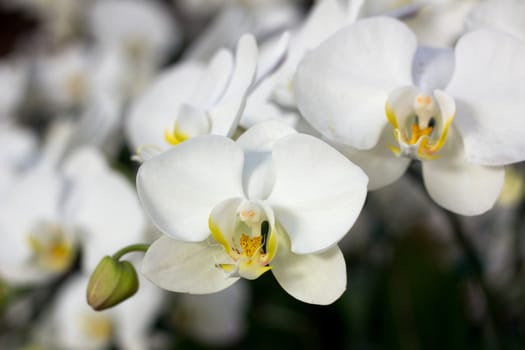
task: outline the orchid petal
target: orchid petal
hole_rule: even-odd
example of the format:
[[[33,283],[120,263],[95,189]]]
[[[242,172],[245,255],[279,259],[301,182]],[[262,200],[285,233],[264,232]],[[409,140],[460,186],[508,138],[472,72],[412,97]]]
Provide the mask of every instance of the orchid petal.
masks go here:
[[[137,188],[143,207],[154,223],[160,230],[174,238],[189,241],[201,241],[209,235],[208,224],[208,218],[213,207],[226,198],[243,196],[241,177],[244,159],[241,149],[232,141],[224,137],[208,135],[191,139],[177,146],[173,149],[145,162],[138,171],[137,180]]]
[[[190,138],[197,136],[209,134],[210,130],[210,121],[204,110],[188,104],[182,104],[179,109],[179,113],[174,127],[173,134],[176,138],[177,143],[188,140]]]
[[[457,107],[456,125],[460,131],[464,140],[466,158],[469,162],[486,165],[502,165],[525,160],[525,139],[522,131],[524,127],[523,118],[520,117],[525,109],[525,84],[518,83],[525,81],[525,45],[505,34],[484,30],[480,30],[466,35],[460,40],[456,48],[456,69],[446,92],[455,98]]]
[[[146,225],[144,214],[132,185],[120,174],[106,168],[95,172],[89,172],[76,181],[72,182],[72,188],[69,193],[65,206],[65,212],[68,220],[73,223],[80,232],[83,243],[83,257],[84,261],[83,268],[86,272],[94,270],[102,256],[110,255],[122,247],[131,244],[141,241]],[[94,150],[81,150],[71,156],[86,159],[86,157],[98,158],[98,163],[104,163],[103,156]],[[76,161],[72,158],[71,163]]]
[[[239,206],[246,200],[242,198],[230,198],[218,203],[213,209],[210,214],[208,223],[212,237],[227,250],[231,249],[231,244],[235,235],[239,221],[237,214]]]
[[[464,18],[479,0],[445,1],[438,0],[433,3],[427,3],[433,1],[425,1],[427,4],[417,4],[421,7],[415,15],[408,16],[404,19],[405,23],[416,33],[418,41],[421,45],[425,45],[437,47],[449,47],[453,46],[464,30]]]
[[[413,70],[413,77],[415,85],[424,93],[429,94],[436,89],[444,89],[450,80],[454,69],[454,51],[451,49],[427,47],[418,47],[418,48],[414,57]]]
[[[227,277],[221,268],[216,266],[216,262],[228,258],[221,245],[211,245],[206,241],[195,243],[190,243],[174,240],[164,235],[152,244],[146,253],[142,265],[142,273],[152,282],[162,288],[176,292],[195,294],[204,294],[218,292],[237,282],[238,278]]]
[[[525,3],[520,0],[493,0],[487,1],[479,2],[471,12],[465,17],[465,26],[469,31],[480,29],[492,29],[513,35],[518,39],[525,42]]]
[[[264,199],[268,197],[273,187],[275,175],[274,174],[274,167],[272,161],[272,150],[276,142],[285,136],[296,133],[294,129],[282,123],[275,121],[269,121],[257,125],[251,128],[241,135],[237,141],[245,153],[245,160],[243,174],[243,185],[247,198],[252,199]]]
[[[373,18],[359,21],[341,30],[325,41],[316,49],[310,52],[300,64],[295,76],[294,85],[298,107],[308,122],[324,136],[331,140],[351,146],[361,150],[373,148],[377,143],[386,121],[384,113],[384,104],[391,90],[399,85],[412,85],[411,69],[412,61],[417,45],[414,34],[399,21],[386,18]]]
[[[235,63],[234,70],[230,79],[230,82],[216,106],[209,111],[209,115],[212,122],[212,134],[231,136],[236,128],[246,101],[247,93],[254,80],[256,72],[258,55],[258,49],[254,37],[249,34],[245,34],[239,41],[235,57]]]
[[[257,67],[257,74],[254,83],[250,89],[252,91],[262,82],[278,70],[287,59],[287,54],[290,41],[290,34],[288,31],[281,35],[278,41],[267,46],[267,50],[261,51],[260,58]]]
[[[405,172],[411,160],[409,158],[396,156],[389,148],[389,146],[394,146],[398,144],[391,129],[388,125],[384,130],[379,142],[374,148],[366,151],[360,151],[348,146],[340,144],[330,143],[344,155],[363,170],[369,178],[368,190],[371,191],[384,187],[398,180]]]
[[[324,305],[331,304],[340,297],[345,290],[347,281],[345,260],[342,253],[337,245],[332,246],[322,253],[299,255],[290,251],[290,244],[287,237],[279,237],[279,247],[276,255],[272,262],[272,271],[278,282],[284,290],[295,298],[306,303]]]
[[[189,100],[192,96],[203,76],[204,68],[198,64],[188,62],[177,66],[161,74],[157,80],[147,89],[142,97],[138,98],[132,106],[129,115],[126,126],[126,132],[129,140],[133,148],[137,148],[144,145],[155,145],[160,146],[164,144],[163,136],[166,130],[172,127],[182,103]]]
[[[415,114],[413,106],[415,98],[419,93],[419,89],[413,86],[403,86],[395,89],[389,94],[386,103],[386,117],[390,123],[395,129],[404,128],[407,119]]]
[[[275,171],[275,184],[272,192],[266,201],[274,211],[276,220],[281,223],[290,236],[292,251],[299,254],[317,252],[327,248],[341,239],[348,231],[355,221],[364,203],[368,179],[363,171],[330,146],[319,139],[306,135],[297,134],[287,136],[276,142],[273,152],[273,159]]]
[[[172,17],[164,4],[150,1],[118,0],[108,0],[100,2],[95,2],[87,14],[89,28],[97,42],[104,47],[110,47],[129,45],[133,49],[133,45],[138,45],[138,49],[149,50],[144,53],[153,53],[156,61],[153,63],[158,64],[180,38],[180,32]],[[143,49],[140,45],[146,46]]]
[[[464,153],[459,138],[453,133],[449,136],[441,157],[434,160],[423,163],[423,177],[425,185],[430,196],[437,204],[449,210],[462,215],[479,215],[491,209],[500,194],[504,180],[504,168],[500,166],[486,166],[469,163],[464,157]]]
[[[202,107],[204,109],[212,106],[222,94],[228,83],[233,70],[234,63],[232,54],[228,50],[222,49],[215,54],[210,61],[203,75],[203,79],[197,87],[195,93],[187,102],[189,104]]]

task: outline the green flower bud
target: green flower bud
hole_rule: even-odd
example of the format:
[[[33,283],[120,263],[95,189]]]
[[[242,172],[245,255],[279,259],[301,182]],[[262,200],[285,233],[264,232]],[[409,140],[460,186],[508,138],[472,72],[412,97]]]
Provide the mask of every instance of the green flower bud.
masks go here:
[[[87,288],[87,303],[95,310],[100,311],[114,306],[134,295],[138,289],[139,285],[137,274],[133,265],[127,261],[121,261],[109,256],[105,256],[100,262],[91,276]]]

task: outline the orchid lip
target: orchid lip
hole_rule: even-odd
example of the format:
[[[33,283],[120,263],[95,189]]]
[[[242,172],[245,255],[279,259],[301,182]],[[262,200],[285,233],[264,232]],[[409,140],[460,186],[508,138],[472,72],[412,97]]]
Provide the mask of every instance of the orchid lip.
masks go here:
[[[395,98],[402,95],[398,92],[415,88],[409,87],[394,91],[388,101],[385,108],[387,118],[394,130],[394,136],[399,145],[395,146],[391,145],[389,147],[395,155],[406,157],[418,160],[432,160],[440,157],[439,151],[443,148],[447,139],[449,128],[454,118],[454,114],[445,116],[440,108],[440,103],[451,103],[441,95],[441,100],[434,101],[434,97],[423,94],[419,94],[405,98]],[[406,115],[400,115],[395,111],[410,104],[410,112]],[[452,102],[452,109],[455,114],[455,107]],[[408,98],[414,98],[410,102]]]
[[[236,213],[228,212],[221,213],[221,215],[235,215],[235,223],[234,232],[223,232],[220,227],[216,224],[211,215],[209,221],[209,227],[213,237],[221,245],[229,257],[229,261],[217,261],[216,266],[223,269],[227,277],[242,277],[248,279],[256,279],[265,272],[271,269],[271,262],[274,256],[277,248],[275,231],[270,223],[263,207],[259,203],[248,201],[244,201],[239,207]]]

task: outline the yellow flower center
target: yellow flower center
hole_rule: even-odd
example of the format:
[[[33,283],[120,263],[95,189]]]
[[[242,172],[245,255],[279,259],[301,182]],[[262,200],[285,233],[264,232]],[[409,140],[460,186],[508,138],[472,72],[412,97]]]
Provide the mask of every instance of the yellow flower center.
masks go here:
[[[33,252],[33,259],[38,266],[47,271],[54,272],[63,272],[70,266],[74,258],[75,254],[73,243],[67,236],[65,232],[58,225],[48,225],[40,228],[42,231],[38,234],[30,234],[28,238],[28,242]]]
[[[210,218],[209,224],[210,230],[215,240],[221,244],[232,261],[216,264],[221,268],[230,276],[241,277],[249,279],[253,279],[257,278],[265,272],[271,269],[270,263],[274,256],[277,248],[276,234],[272,230],[269,223],[259,208],[254,207],[246,210],[242,210],[238,212],[239,223],[235,230],[241,233],[228,233],[232,240],[226,239],[220,228],[213,223]]]
[[[84,330],[85,334],[92,338],[96,339],[103,342],[109,341],[112,334],[113,329],[113,325],[110,318],[104,315],[96,315],[86,314],[82,316],[81,323],[82,329]]]
[[[438,153],[444,145],[447,138],[449,127],[453,120],[453,116],[447,118],[441,127],[437,126],[437,121],[442,119],[437,109],[431,96],[425,95],[418,95],[415,99],[413,105],[413,116],[405,118],[405,125],[400,125],[398,117],[392,107],[387,103],[385,110],[387,118],[394,130],[394,135],[399,146],[389,146],[393,153],[399,156],[404,156],[422,160],[431,160],[439,157]]]

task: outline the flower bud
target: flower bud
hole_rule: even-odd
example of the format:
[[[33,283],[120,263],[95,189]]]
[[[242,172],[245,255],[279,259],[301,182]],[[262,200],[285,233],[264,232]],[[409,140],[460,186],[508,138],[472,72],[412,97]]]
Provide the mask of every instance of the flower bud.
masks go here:
[[[139,285],[137,274],[133,265],[127,261],[119,261],[109,256],[105,256],[100,262],[91,276],[87,288],[87,303],[95,310],[100,311],[114,306],[134,295],[138,289]]]

